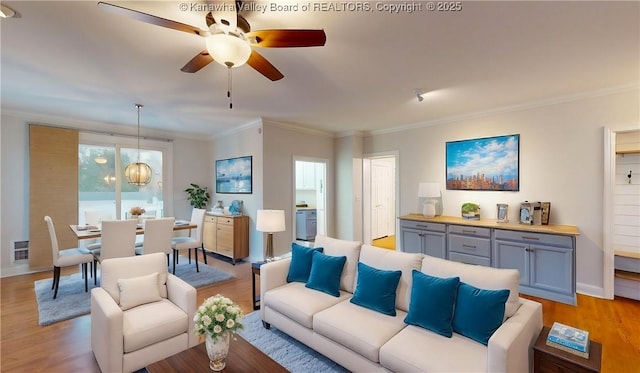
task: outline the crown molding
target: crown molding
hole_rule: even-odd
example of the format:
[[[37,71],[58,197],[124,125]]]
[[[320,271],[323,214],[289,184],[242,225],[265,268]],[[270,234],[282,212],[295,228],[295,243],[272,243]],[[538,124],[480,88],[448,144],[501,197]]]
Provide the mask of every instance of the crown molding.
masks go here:
[[[277,121],[271,119],[263,118],[262,122],[264,126],[265,125],[292,131],[294,131],[311,135],[326,137],[331,138],[335,138],[336,134],[333,132],[326,131],[304,127],[300,125],[292,123]]]
[[[365,136],[370,136],[387,134],[409,130],[457,122],[465,120],[480,118],[513,112],[522,111],[549,106],[599,97],[622,93],[636,90],[640,90],[640,84],[636,82],[623,85],[597,90],[584,92],[578,94],[561,96],[519,104],[507,106],[476,112],[458,115],[421,122],[384,129],[369,131],[365,132]]]

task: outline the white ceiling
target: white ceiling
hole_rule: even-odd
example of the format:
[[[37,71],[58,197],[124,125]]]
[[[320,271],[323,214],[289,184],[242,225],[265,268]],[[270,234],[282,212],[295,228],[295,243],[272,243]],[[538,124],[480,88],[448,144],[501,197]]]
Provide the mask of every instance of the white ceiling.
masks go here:
[[[461,11],[449,12],[427,11],[427,2],[415,2],[422,10],[394,13],[376,10],[377,3],[388,5],[394,2],[365,2],[372,11],[251,11],[243,13],[253,30],[276,28],[324,29],[328,38],[325,47],[258,50],[286,76],[273,83],[246,65],[233,71],[233,110],[228,109],[226,69],[214,62],[194,74],[181,73],[180,68],[204,47],[204,38],[115,15],[99,9],[96,1],[2,1],[16,11],[19,17],[0,20],[2,109],[119,125],[136,126],[135,103],[142,103],[142,128],[209,136],[262,119],[329,131],[368,131],[438,122],[444,119],[606,90],[638,86],[640,79],[640,1],[556,1],[463,2]],[[205,11],[181,11],[180,4],[195,5],[199,2],[159,1],[116,1],[112,3],[206,29]],[[411,92],[417,88],[429,93],[421,104]],[[285,3],[301,6],[311,2],[291,0]],[[324,6],[345,2],[315,2]],[[262,6],[282,2],[262,2]]]

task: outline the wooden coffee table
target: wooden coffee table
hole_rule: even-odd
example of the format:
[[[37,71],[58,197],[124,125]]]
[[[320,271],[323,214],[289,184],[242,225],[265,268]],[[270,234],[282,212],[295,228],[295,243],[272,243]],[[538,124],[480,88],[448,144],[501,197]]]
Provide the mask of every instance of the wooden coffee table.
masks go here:
[[[235,341],[233,336],[230,341],[229,353],[226,362],[226,367],[222,372],[228,373],[239,372],[288,372],[286,369],[240,336],[235,335]],[[177,372],[183,373],[196,372],[212,372],[209,367],[209,361],[204,343],[201,343],[191,348],[152,364],[147,367],[148,373]]]

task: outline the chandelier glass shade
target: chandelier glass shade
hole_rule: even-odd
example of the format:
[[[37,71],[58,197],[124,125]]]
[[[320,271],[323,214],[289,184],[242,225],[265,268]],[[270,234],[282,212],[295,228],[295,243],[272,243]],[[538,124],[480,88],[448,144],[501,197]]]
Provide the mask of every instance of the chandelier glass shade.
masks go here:
[[[152,175],[152,170],[150,166],[144,162],[140,162],[140,108],[144,105],[138,104],[134,104],[137,108],[138,116],[138,124],[137,122],[138,130],[137,140],[138,142],[138,157],[137,162],[129,164],[125,169],[125,178],[129,184],[140,186],[146,185],[151,181]]]
[[[238,67],[246,63],[251,54],[251,48],[247,41],[242,38],[242,36],[235,35],[234,33],[223,33],[213,34],[206,39],[206,46],[209,53],[216,62],[224,66],[231,67]]]

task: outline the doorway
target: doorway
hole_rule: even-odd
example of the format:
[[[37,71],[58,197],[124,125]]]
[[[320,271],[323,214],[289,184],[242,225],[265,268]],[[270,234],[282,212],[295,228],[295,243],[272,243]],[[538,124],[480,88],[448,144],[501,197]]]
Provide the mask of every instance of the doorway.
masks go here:
[[[363,170],[364,190],[364,241],[372,244],[372,245],[395,250],[396,246],[397,188],[397,154],[382,155],[372,156],[365,158]]]
[[[327,170],[327,161],[307,158],[295,158],[294,177],[295,183],[293,221],[293,225],[294,241],[310,243],[314,241],[317,234],[327,235],[327,194],[326,190]]]

